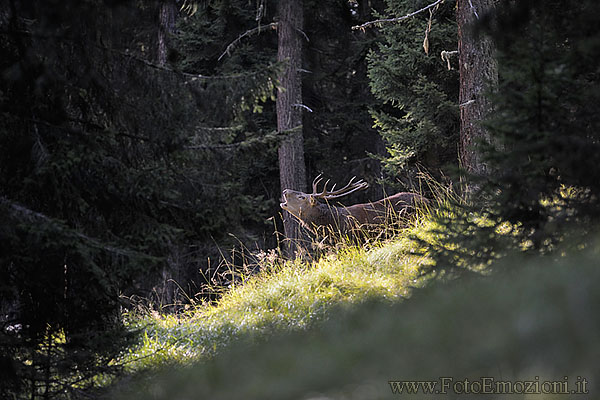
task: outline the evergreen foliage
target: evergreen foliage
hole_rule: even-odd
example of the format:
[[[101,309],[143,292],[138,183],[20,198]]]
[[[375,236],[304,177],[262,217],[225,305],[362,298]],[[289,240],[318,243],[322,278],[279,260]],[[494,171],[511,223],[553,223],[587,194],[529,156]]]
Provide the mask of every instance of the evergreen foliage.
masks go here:
[[[457,32],[453,2],[444,2],[433,9],[433,15],[425,12],[397,23],[381,24],[382,37],[375,50],[371,51],[368,58],[369,75],[371,91],[383,105],[372,107],[371,111],[375,124],[385,141],[389,155],[382,160],[386,172],[392,177],[400,179],[405,186],[412,186],[420,166],[439,178],[441,171],[448,172],[448,165],[456,165],[459,124],[458,101],[458,77],[456,55],[447,62],[440,58],[440,53],[455,51],[457,46],[456,38]],[[425,6],[429,2],[410,0],[386,0],[385,17],[401,17]],[[427,52],[423,47],[427,39]]]
[[[0,342],[3,368],[0,393],[3,398],[67,396],[96,384],[103,374],[111,375],[120,368],[109,363],[121,350],[130,335],[121,326],[119,297],[124,290],[131,290],[157,271],[161,259],[182,228],[170,223],[170,214],[182,213],[179,208],[167,206],[177,195],[172,160],[183,141],[178,125],[185,124],[182,104],[162,95],[160,87],[166,83],[152,73],[143,76],[135,70],[141,63],[132,57],[139,55],[122,51],[128,46],[111,33],[112,25],[148,16],[147,8],[110,9],[100,2],[91,1],[76,9],[63,2],[15,2],[2,10],[0,103],[2,111],[0,126],[0,213],[3,223],[0,233]],[[166,112],[174,116],[174,124],[159,117]],[[129,30],[133,37],[144,38],[144,32]]]
[[[256,3],[244,1],[212,1],[198,5],[197,11],[191,15],[183,15],[178,24],[172,51],[174,65],[190,76],[188,84],[197,107],[195,111],[196,124],[189,148],[196,163],[186,166],[187,173],[197,190],[193,190],[200,220],[201,237],[212,238],[225,247],[234,244],[228,234],[232,233],[245,244],[266,239],[258,237],[274,226],[267,219],[277,213],[278,182],[277,161],[277,145],[282,138],[276,132],[274,98],[280,66],[276,64],[277,36],[269,27],[260,33],[240,39],[241,35],[263,23],[263,19],[272,18],[275,7],[265,3],[264,14],[257,14]]]
[[[73,9],[68,2],[9,2],[0,10],[1,44],[0,211],[5,224],[0,231],[3,364],[7,366],[2,394],[55,396],[96,385],[99,371],[109,374],[119,366],[109,363],[127,341],[119,316],[120,295],[147,294],[160,278],[173,276],[185,287],[192,278],[199,287],[198,269],[207,274],[205,260],[223,255],[213,242],[228,246],[235,240],[250,242],[271,241],[269,218],[277,213],[278,186],[276,148],[281,136],[276,133],[273,97],[280,66],[275,63],[276,37],[269,31],[238,39],[245,32],[274,19],[275,4],[270,2],[224,1],[206,2],[178,25],[166,66],[155,64],[158,2],[105,2],[93,0]],[[369,130],[365,111],[355,113],[370,99],[354,76],[364,76],[364,42],[348,40],[352,20],[347,3],[332,2],[306,11],[319,17],[307,32],[315,45],[309,67],[313,70],[311,106],[319,117],[306,122],[313,140],[310,163],[313,171],[336,167],[332,175],[347,179],[349,166],[359,175],[366,148],[375,149],[374,141],[361,135]],[[332,26],[329,21],[333,14],[345,23]],[[356,122],[345,117],[349,114],[361,114]],[[353,48],[363,48],[355,58]],[[232,42],[229,53],[220,57]]]
[[[577,246],[584,246],[597,225],[600,212],[598,197],[600,189],[600,156],[598,100],[600,95],[598,63],[600,54],[599,5],[594,1],[533,1],[505,2],[497,7],[498,13],[485,21],[481,28],[494,39],[498,50],[499,84],[497,92],[490,94],[493,102],[492,116],[485,123],[491,138],[490,142],[480,144],[483,157],[492,174],[473,178],[478,191],[472,196],[472,205],[459,208],[460,217],[447,219],[444,225],[449,245],[441,251],[441,263],[451,265],[462,259],[468,265],[483,264],[513,249],[534,253],[552,251],[568,237]]]
[[[263,172],[254,156],[255,143],[247,140],[239,153],[228,155],[240,137],[240,128],[213,129],[219,117],[238,118],[249,107],[257,107],[274,90],[274,69],[244,74],[230,74],[216,78],[187,74],[151,63],[155,42],[157,2],[107,4],[92,0],[75,9],[67,2],[11,2],[0,9],[1,80],[0,85],[0,215],[4,224],[0,230],[0,336],[2,377],[0,397],[65,396],[98,384],[103,374],[111,375],[120,368],[110,361],[120,352],[130,336],[122,328],[120,315],[121,295],[148,294],[168,265],[198,269],[196,252],[202,242],[256,224],[262,227],[272,211],[255,189],[257,179]],[[223,94],[221,102],[209,101],[216,91]],[[271,134],[266,145],[273,147],[278,138]],[[187,280],[194,273],[181,273]]]
[[[304,114],[306,159],[309,180],[323,171],[334,182],[343,182],[353,176],[359,176],[372,183],[380,177],[380,165],[369,154],[381,154],[385,151],[377,131],[372,128],[372,121],[368,110],[376,101],[369,91],[366,64],[367,54],[375,39],[373,33],[364,34],[350,29],[353,25],[363,22],[369,15],[360,13],[360,4],[357,10],[351,7],[352,2],[329,1],[305,1],[305,29],[309,39],[306,44],[305,67],[303,94],[304,102],[313,111]],[[371,200],[378,200],[382,194],[377,185],[373,185],[367,194]],[[371,1],[369,7],[379,6],[379,2]]]

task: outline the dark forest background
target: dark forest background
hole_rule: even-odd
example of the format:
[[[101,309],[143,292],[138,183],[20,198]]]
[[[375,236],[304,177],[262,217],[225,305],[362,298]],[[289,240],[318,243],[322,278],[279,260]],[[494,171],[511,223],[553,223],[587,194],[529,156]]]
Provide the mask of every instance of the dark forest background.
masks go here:
[[[203,288],[206,283],[225,285],[235,279],[230,266],[245,268],[256,264],[256,253],[278,247],[283,239],[279,200],[281,191],[277,149],[290,133],[277,129],[276,100],[284,64],[277,59],[278,2],[269,0],[161,1],[86,0],[81,2],[8,0],[0,4],[0,340],[1,393],[32,392],[48,398],[64,394],[65,388],[96,386],[100,376],[119,372],[109,362],[132,339],[121,323],[121,311],[137,296],[164,307],[206,298]],[[468,30],[457,21],[457,3],[450,0],[402,22],[358,29],[352,27],[385,16],[402,16],[430,4],[420,0],[303,0],[302,129],[307,183],[321,172],[340,184],[355,175],[371,183],[369,191],[354,195],[347,202],[377,200],[397,190],[418,191],[431,198],[436,195],[423,177],[472,200],[441,220],[441,235],[450,245],[433,250],[439,266],[485,263],[512,250],[548,254],[574,232],[583,239],[592,233],[598,220],[599,160],[599,6],[593,1],[495,1],[496,12],[484,13],[468,28],[474,37],[493,41],[496,77],[486,90],[492,109],[483,122],[488,135],[474,139],[479,145],[484,173],[461,162],[461,82],[457,51],[460,34]],[[498,228],[510,224],[511,235],[500,237]],[[482,227],[473,216],[485,216],[491,223]]]

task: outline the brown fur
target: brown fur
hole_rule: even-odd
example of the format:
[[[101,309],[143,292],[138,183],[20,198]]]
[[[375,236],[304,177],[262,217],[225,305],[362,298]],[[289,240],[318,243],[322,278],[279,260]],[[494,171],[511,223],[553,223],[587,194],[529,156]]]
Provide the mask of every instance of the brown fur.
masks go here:
[[[402,216],[413,211],[417,206],[427,204],[428,200],[416,193],[402,192],[371,203],[365,203],[348,206],[334,206],[328,203],[321,202],[309,194],[286,189],[283,193],[283,201],[281,207],[309,226],[330,226],[343,232],[350,230],[356,226],[370,226],[384,224],[390,216],[397,215]]]

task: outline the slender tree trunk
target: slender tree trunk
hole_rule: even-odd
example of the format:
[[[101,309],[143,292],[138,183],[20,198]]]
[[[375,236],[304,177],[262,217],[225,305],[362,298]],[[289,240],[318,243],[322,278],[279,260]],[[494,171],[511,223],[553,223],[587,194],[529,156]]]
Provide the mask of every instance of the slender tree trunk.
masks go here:
[[[371,16],[371,11],[372,7],[371,2],[370,0],[361,0],[357,2],[358,6],[358,12],[360,20],[365,20]]]
[[[163,66],[167,64],[170,35],[174,33],[176,20],[177,8],[175,0],[161,0],[159,8],[159,21],[158,38],[157,63]],[[180,275],[180,264],[169,262],[162,268],[162,282],[158,287],[156,291],[159,297],[158,299],[161,304],[172,305],[176,303],[179,290],[177,283],[178,279],[173,279]],[[170,262],[175,255],[175,249],[172,249],[172,256],[168,258]]]
[[[277,112],[277,124],[279,132],[288,131],[287,137],[280,146],[279,151],[280,185],[282,190],[287,189],[306,191],[306,179],[302,127],[302,84],[300,70],[302,62],[303,18],[303,9],[302,0],[279,0],[278,45],[278,60],[286,64],[285,69],[280,77],[281,88],[278,93],[276,104]],[[285,234],[288,240],[287,251],[289,257],[298,253],[300,242],[304,237],[297,221],[288,213],[284,211],[284,224]]]
[[[159,15],[158,49],[158,55],[157,57],[159,65],[165,65],[168,57],[168,51],[169,35],[175,31],[175,23],[177,10],[177,6],[174,0],[162,0],[160,4]]]
[[[457,20],[458,24],[458,39],[460,83],[459,99],[461,124],[460,131],[460,158],[462,166],[469,172],[477,174],[486,174],[487,169],[477,149],[477,141],[482,140],[489,140],[486,130],[481,126],[481,121],[484,120],[491,108],[491,103],[485,96],[485,92],[489,87],[497,85],[497,63],[494,56],[494,50],[492,41],[483,35],[475,36],[472,29],[477,20],[492,10],[494,6],[494,0],[458,0]]]

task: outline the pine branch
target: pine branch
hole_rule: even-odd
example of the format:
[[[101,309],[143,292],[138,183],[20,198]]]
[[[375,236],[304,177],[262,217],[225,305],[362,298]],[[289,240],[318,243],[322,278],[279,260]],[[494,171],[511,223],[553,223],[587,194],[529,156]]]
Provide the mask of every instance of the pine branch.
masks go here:
[[[122,131],[112,130],[91,121],[87,121],[82,119],[66,118],[67,121],[81,124],[94,129],[98,132],[115,134],[114,135],[142,141],[151,142],[150,137],[135,135]],[[51,128],[60,130],[67,133],[82,137],[89,132],[83,129],[81,130],[67,126],[53,124],[44,120],[27,118],[25,120]]]
[[[431,4],[430,4],[423,8],[413,12],[401,17],[380,19],[372,21],[367,22],[361,25],[353,26],[352,29],[355,30],[360,29],[364,31],[367,28],[373,25],[377,25],[379,26],[384,23],[388,23],[399,22],[409,18],[434,7],[445,0],[438,0]]]
[[[32,222],[39,221],[50,224],[59,231],[64,231],[67,236],[81,240],[89,246],[113,254],[128,257],[133,257],[152,258],[147,255],[133,250],[120,248],[107,244],[97,239],[88,236],[76,230],[70,228],[62,221],[48,216],[44,214],[30,209],[22,205],[18,204],[3,196],[0,196],[0,206],[7,208],[12,216],[25,218]]]
[[[223,75],[207,75],[188,73],[175,69],[169,68],[165,66],[154,63],[130,53],[104,47],[103,49],[125,57],[127,57],[137,62],[144,64],[148,67],[163,71],[172,73],[186,78],[190,78],[191,81],[202,80],[223,80],[247,78],[247,77],[261,74],[264,71],[254,71],[242,73]]]
[[[291,134],[296,133],[302,129],[302,125],[288,130],[278,131],[273,131],[266,134],[262,137],[258,137],[252,138],[239,142],[228,144],[209,144],[205,145],[203,144],[186,146],[186,149],[191,150],[222,150],[246,148],[258,144],[268,144],[277,142],[283,140]]]

